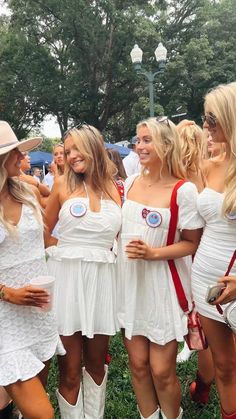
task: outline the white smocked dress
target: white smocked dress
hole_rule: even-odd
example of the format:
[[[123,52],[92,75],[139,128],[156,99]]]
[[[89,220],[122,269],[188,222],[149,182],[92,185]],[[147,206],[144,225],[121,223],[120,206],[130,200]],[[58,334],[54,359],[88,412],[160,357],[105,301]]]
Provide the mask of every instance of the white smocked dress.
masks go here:
[[[223,276],[226,272],[232,256],[236,248],[236,219],[230,219],[221,215],[224,194],[219,193],[210,188],[205,188],[199,195],[197,204],[199,212],[206,222],[201,241],[195,256],[192,268],[192,286],[195,303],[199,313],[209,318],[224,322],[223,318],[218,312],[215,306],[209,304],[205,301],[208,285],[215,285],[219,278]],[[236,266],[234,266],[229,274],[236,275]]]
[[[62,355],[65,353],[57,331],[55,316],[53,312],[45,312],[38,308],[29,306],[17,305],[0,300],[0,385],[5,386],[14,383],[19,380],[24,381],[36,376],[44,367],[43,363],[51,358],[56,351]],[[31,208],[22,204],[22,211],[20,220],[17,226],[18,235],[14,237],[7,232],[1,224],[0,229],[0,283],[4,284],[8,287],[19,288],[29,285],[31,279],[39,275],[43,275],[48,274],[46,265],[43,238],[43,227],[36,219]]]
[[[101,207],[100,212],[94,212],[89,209],[89,197],[75,197],[65,201],[59,213],[59,239],[57,245],[46,249],[49,256],[48,265],[50,273],[57,278],[55,290],[55,303],[59,334],[65,336],[69,336],[79,331],[84,335],[91,338],[96,334],[113,335],[117,332],[118,328],[116,314],[116,273],[115,269],[116,257],[113,251],[113,243],[121,227],[121,209],[113,200],[101,199]]]
[[[122,250],[122,240],[119,238],[118,249],[118,319],[120,327],[125,329],[125,336],[129,339],[137,335],[145,336],[152,342],[163,345],[173,340],[182,341],[187,332],[187,318],[180,307],[177,298],[172,278],[167,261],[125,260]],[[170,218],[170,208],[154,208],[126,199],[122,209],[122,233],[137,233],[141,235],[144,242],[153,247],[161,247],[166,245]],[[196,202],[198,193],[194,184],[186,182],[179,189],[177,193],[177,201],[179,208],[179,216],[175,241],[179,240],[181,230],[186,229],[190,230],[202,228],[203,222],[197,211]],[[176,266],[191,310],[190,263],[190,257],[175,259]],[[162,220],[160,225],[156,227],[150,227],[143,215],[146,209],[154,213],[158,212]],[[125,187],[125,197],[132,184],[137,175],[127,179]]]

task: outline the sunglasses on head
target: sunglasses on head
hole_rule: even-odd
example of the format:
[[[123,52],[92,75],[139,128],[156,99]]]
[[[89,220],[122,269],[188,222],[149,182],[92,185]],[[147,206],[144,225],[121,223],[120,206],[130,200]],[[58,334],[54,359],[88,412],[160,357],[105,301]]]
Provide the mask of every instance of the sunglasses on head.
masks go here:
[[[158,116],[160,117],[156,117],[156,121],[159,123],[163,123],[169,127],[170,127],[169,120],[167,116]]]
[[[93,132],[89,125],[85,122],[81,122],[71,127],[67,130],[65,132],[63,136],[63,142],[67,136],[71,131],[75,130],[79,130],[85,127],[86,128],[87,128],[91,131]]]
[[[203,124],[206,122],[210,128],[215,128],[216,126],[217,121],[217,117],[212,113],[211,112],[209,113],[201,116],[201,117]]]

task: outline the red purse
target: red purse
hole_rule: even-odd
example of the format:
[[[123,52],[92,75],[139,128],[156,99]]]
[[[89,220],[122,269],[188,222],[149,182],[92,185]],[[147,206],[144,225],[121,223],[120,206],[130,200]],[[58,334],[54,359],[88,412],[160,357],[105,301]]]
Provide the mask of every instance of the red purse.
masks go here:
[[[199,314],[195,309],[194,302],[193,304],[193,308],[191,312],[189,312],[188,302],[177,270],[175,264],[174,260],[168,260],[168,264],[170,269],[173,281],[180,306],[184,312],[188,315],[188,333],[185,337],[185,340],[190,350],[199,350],[206,349],[208,346],[206,338],[200,322]],[[167,245],[170,245],[174,243],[177,225],[178,217],[177,192],[180,187],[187,181],[181,179],[174,187],[172,192],[170,204],[170,211],[171,215],[167,240]]]

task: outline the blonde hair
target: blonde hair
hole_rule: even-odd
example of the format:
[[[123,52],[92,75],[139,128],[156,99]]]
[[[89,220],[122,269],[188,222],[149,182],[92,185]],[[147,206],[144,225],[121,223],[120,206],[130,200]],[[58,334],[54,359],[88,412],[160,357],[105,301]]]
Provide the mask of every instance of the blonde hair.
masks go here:
[[[179,129],[180,141],[181,141],[182,157],[184,166],[188,176],[189,173],[193,171],[197,173],[201,172],[201,162],[203,154],[204,140],[203,130],[193,122],[190,124],[186,125]]]
[[[230,152],[230,159],[228,168],[225,179],[225,193],[222,210],[223,216],[235,212],[236,212],[236,188],[235,184],[236,180],[236,82],[225,85],[220,85],[208,93],[205,98],[205,113],[212,112],[216,117],[225,137],[227,145],[229,146]]]
[[[172,175],[177,178],[183,179],[186,178],[186,172],[183,165],[182,160],[182,156],[180,140],[178,132],[175,124],[168,119],[163,116],[163,121],[159,121],[155,118],[151,118],[144,120],[137,124],[136,131],[138,132],[139,129],[144,126],[147,127],[150,132],[154,146],[154,147],[159,158],[161,160],[162,166],[166,163],[168,170],[170,175]]]
[[[65,177],[69,191],[73,192],[79,184],[83,182],[85,175],[91,179],[93,189],[104,193],[112,198],[109,189],[109,182],[113,180],[117,172],[115,165],[109,158],[106,151],[102,135],[95,127],[85,124],[78,128],[73,128],[65,135],[65,140],[70,136],[78,150],[83,156],[87,164],[86,173],[82,174],[83,173],[78,174],[74,172],[72,168],[67,164],[67,159],[65,159]]]
[[[35,216],[40,223],[42,223],[42,218],[40,208],[37,202],[34,194],[30,188],[27,184],[21,181],[16,177],[8,178],[8,174],[5,168],[5,164],[11,152],[0,156],[0,194],[6,182],[8,186],[9,192],[14,198],[18,202],[25,205],[29,206],[33,211]],[[3,207],[0,200],[0,223],[7,229],[10,234],[15,235],[17,234],[17,230],[11,221],[7,220],[4,215]]]

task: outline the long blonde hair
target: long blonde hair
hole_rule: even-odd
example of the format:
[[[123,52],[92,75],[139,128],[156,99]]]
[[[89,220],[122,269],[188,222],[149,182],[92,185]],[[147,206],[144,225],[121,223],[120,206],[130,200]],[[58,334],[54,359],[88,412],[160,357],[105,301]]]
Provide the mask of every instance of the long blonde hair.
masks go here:
[[[182,154],[183,163],[188,176],[193,170],[197,175],[201,170],[201,164],[203,153],[204,143],[204,139],[203,130],[196,124],[193,121],[192,124],[187,124],[183,126],[178,130],[179,132],[181,144]]]
[[[106,151],[102,135],[95,127],[85,124],[78,128],[73,128],[66,134],[65,139],[69,136],[71,137],[76,147],[83,156],[87,163],[86,173],[84,174],[76,174],[68,164],[65,157],[65,177],[68,189],[70,193],[74,191],[79,184],[81,184],[84,179],[85,175],[91,179],[92,186],[95,191],[99,191],[104,193],[111,197],[109,189],[109,184],[114,178],[117,172],[117,170],[113,162],[109,158]]]
[[[211,112],[215,115],[220,126],[223,132],[228,146],[230,150],[230,160],[225,179],[225,195],[222,210],[223,215],[225,215],[236,212],[236,82],[225,85],[220,85],[206,95],[205,100],[205,113]]]
[[[16,201],[22,204],[29,206],[33,211],[38,221],[42,224],[42,218],[40,208],[36,201],[35,196],[30,187],[25,183],[21,181],[16,177],[8,178],[8,174],[5,168],[5,163],[9,156],[11,152],[0,156],[0,194],[6,182],[10,193]],[[15,235],[17,232],[17,230],[13,224],[8,220],[4,216],[3,207],[0,200],[0,223],[7,229],[10,234]]]
[[[186,178],[186,172],[183,165],[182,160],[182,156],[180,140],[178,132],[175,124],[168,119],[163,116],[163,121],[155,118],[149,118],[140,122],[137,126],[136,129],[137,132],[143,126],[147,127],[150,132],[155,149],[158,156],[163,166],[165,162],[166,164],[170,175],[182,179]]]

